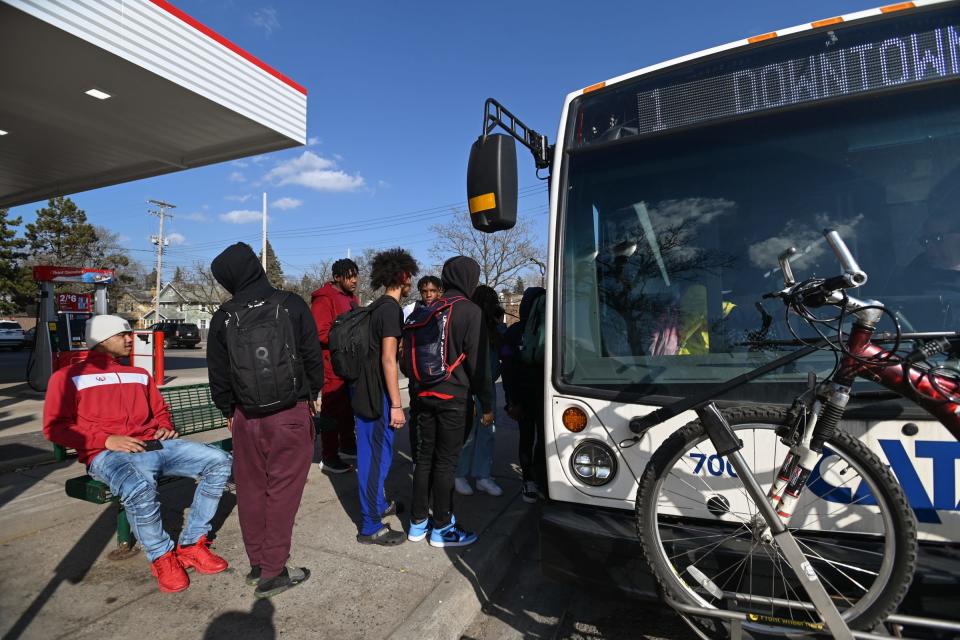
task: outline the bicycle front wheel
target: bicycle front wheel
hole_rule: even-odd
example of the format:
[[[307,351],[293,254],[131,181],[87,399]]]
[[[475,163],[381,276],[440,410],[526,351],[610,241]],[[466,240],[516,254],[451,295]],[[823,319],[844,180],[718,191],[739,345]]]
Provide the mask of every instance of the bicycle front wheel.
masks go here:
[[[755,614],[745,628],[756,637],[812,633],[820,618],[775,541],[769,540],[758,512],[726,458],[719,457],[698,420],[677,431],[655,452],[640,481],[636,503],[637,526],[647,560],[664,592],[679,602],[710,609],[723,609]],[[901,488],[887,468],[862,442],[839,430],[827,443],[788,524],[791,532],[849,626],[869,630],[895,610],[903,598],[912,579],[917,557],[916,521]],[[742,407],[722,411],[744,445],[742,454],[764,491],[768,490],[788,450],[775,431],[786,422],[786,410],[774,407]],[[701,635],[711,638],[729,637],[728,624],[717,619],[687,617]]]

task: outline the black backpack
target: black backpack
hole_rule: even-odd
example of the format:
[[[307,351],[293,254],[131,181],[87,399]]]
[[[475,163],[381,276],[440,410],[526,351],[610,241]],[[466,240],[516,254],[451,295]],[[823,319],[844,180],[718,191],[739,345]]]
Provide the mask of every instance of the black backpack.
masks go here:
[[[449,379],[454,371],[463,361],[465,354],[461,354],[452,364],[447,362],[451,318],[457,303],[467,301],[462,296],[451,298],[440,298],[425,306],[419,306],[411,312],[404,324],[403,331],[403,342],[402,369],[407,376],[414,379],[421,387],[429,387]]]
[[[383,299],[383,297],[366,306],[353,308],[349,311],[336,317],[330,330],[328,342],[332,367],[337,376],[348,382],[357,382],[369,357],[371,346],[371,336],[370,323],[371,313]]]
[[[230,361],[232,387],[238,405],[246,411],[262,414],[287,409],[295,405],[298,399],[299,382],[303,377],[304,373],[291,320],[283,303],[289,293],[278,291],[265,300],[256,300],[245,303],[228,303],[220,307],[227,315],[225,326],[227,348]]]

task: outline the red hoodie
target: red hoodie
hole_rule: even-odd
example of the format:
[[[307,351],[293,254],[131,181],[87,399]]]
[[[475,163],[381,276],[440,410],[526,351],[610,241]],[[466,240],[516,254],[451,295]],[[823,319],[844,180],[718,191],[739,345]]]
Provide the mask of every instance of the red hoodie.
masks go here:
[[[81,463],[88,464],[105,449],[106,438],[111,435],[124,435],[142,439],[153,439],[158,428],[173,429],[168,409],[153,380],[146,370],[121,364],[105,353],[92,351],[84,362],[57,370],[50,378],[44,404],[43,428],[45,437],[50,441],[63,446],[76,449]]]
[[[342,387],[345,382],[334,373],[330,358],[329,347],[329,332],[336,317],[348,311],[360,303],[356,296],[345,293],[331,281],[312,293],[311,310],[316,324],[320,342],[323,348],[324,372],[323,392],[327,392],[336,390]]]

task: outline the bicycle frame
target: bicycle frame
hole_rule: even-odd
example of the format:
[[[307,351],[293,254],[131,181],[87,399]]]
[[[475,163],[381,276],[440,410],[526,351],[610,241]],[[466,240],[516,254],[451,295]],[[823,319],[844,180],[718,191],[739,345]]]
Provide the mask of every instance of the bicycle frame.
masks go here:
[[[892,354],[878,345],[871,342],[874,328],[857,322],[851,330],[847,343],[847,354],[843,354],[838,372],[832,377],[836,383],[849,388],[856,377],[860,377],[879,384],[924,408],[941,422],[955,438],[960,439],[960,404],[952,402],[941,390],[954,397],[960,396],[960,380],[933,373],[928,373],[915,367],[886,363]],[[872,360],[876,363],[867,363],[862,360]]]

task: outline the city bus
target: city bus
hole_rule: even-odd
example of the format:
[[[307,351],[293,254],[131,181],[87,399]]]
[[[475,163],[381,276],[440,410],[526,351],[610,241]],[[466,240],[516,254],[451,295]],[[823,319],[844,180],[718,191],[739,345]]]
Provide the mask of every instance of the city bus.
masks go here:
[[[638,479],[654,450],[675,430],[696,418],[691,411],[638,435],[639,417],[771,361],[817,335],[786,316],[782,303],[762,297],[784,285],[777,258],[787,247],[797,248],[792,264],[797,275],[829,277],[838,269],[821,230],[837,229],[870,279],[851,295],[882,301],[892,313],[884,322],[910,332],[960,330],[960,2],[918,0],[826,19],[755,36],[634,71],[570,93],[564,101],[554,145],[495,101],[486,102],[483,134],[473,146],[468,171],[469,206],[475,228],[490,232],[510,228],[516,220],[517,169],[516,140],[531,150],[538,170],[548,171],[550,201],[543,441],[547,482],[539,525],[543,569],[547,574],[645,597],[658,595],[639,548],[634,511]],[[855,386],[843,426],[887,463],[902,485],[918,521],[921,550],[918,572],[900,611],[956,620],[960,614],[953,603],[960,583],[960,444],[924,411],[865,381]],[[824,376],[836,365],[832,354],[818,352],[717,399],[717,404],[786,404],[805,389],[811,373]],[[717,455],[690,461],[695,474],[722,476],[733,472]],[[838,502],[857,499],[855,490],[831,497]]]

